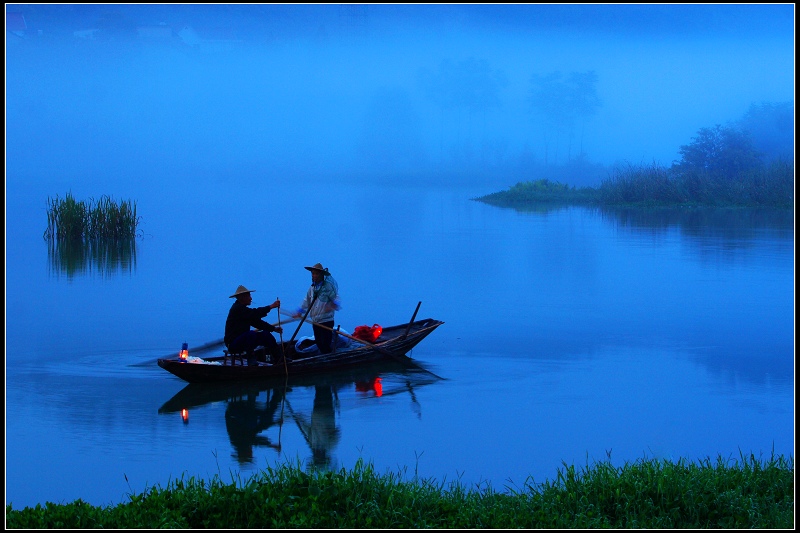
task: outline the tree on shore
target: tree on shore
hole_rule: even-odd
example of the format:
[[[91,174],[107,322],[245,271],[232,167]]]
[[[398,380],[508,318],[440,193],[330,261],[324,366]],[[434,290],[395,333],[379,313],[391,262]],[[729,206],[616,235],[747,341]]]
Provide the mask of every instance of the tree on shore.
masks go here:
[[[689,144],[680,146],[681,161],[673,163],[673,170],[683,175],[692,174],[723,179],[734,179],[749,171],[760,168],[762,164],[759,152],[754,148],[752,140],[748,134],[732,126],[725,126],[717,125],[712,128],[701,128]]]
[[[782,159],[788,161],[794,160],[794,105],[793,101],[779,103],[763,102],[759,104],[753,103],[743,117],[737,122],[737,126],[749,133],[757,150],[762,153],[767,160]]]

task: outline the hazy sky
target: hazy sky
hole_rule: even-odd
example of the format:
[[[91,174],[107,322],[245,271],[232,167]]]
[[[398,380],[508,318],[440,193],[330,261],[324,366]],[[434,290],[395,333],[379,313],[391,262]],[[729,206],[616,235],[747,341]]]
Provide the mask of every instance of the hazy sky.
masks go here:
[[[563,163],[581,147],[590,161],[609,165],[618,162],[670,164],[700,128],[740,119],[751,103],[790,101],[794,94],[794,4],[669,5],[126,5],[14,4],[5,10],[24,14],[27,31],[6,36],[7,172],[13,174],[138,175],[155,166],[169,172],[243,173],[266,168],[284,176],[405,175],[480,173],[520,174],[510,181],[526,178],[524,161]],[[595,71],[600,108],[581,124],[582,135],[552,141],[545,156],[544,127],[534,117],[528,97],[533,75]],[[493,104],[480,109],[439,106],[422,81],[453,67],[478,64],[485,79],[493,80]],[[454,87],[468,87],[472,81],[454,78]],[[157,25],[168,29],[168,38],[152,32]]]

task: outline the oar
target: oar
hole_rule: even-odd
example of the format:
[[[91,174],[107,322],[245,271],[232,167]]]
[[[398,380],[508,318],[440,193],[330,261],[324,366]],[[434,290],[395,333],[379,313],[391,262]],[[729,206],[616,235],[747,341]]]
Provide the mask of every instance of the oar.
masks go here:
[[[278,444],[280,448],[281,445],[281,438],[282,428],[284,420],[284,406],[286,402],[286,396],[288,385],[288,372],[285,377],[283,395],[281,403],[281,415],[279,429]]]
[[[409,323],[403,335],[404,339],[407,336],[414,321],[421,304],[421,301],[418,303]]]
[[[294,340],[295,337],[299,331],[302,325],[305,321],[310,311],[314,304],[317,299],[318,294],[315,294],[306,312],[297,328],[289,341],[290,345]]]
[[[358,338],[343,332],[334,330],[327,326],[310,321],[308,322],[314,325],[326,329],[339,334],[377,350],[389,356],[402,363],[406,364],[410,363],[437,378],[441,380],[445,379],[413,362],[406,356],[402,356],[395,353],[380,346]]]
[[[382,347],[365,340],[355,337],[347,333],[341,331],[337,331],[329,327],[322,324],[313,322],[309,320],[309,323],[322,328],[341,335],[368,346],[374,348],[383,353],[402,360],[399,355],[386,349]]]
[[[282,358],[284,363],[285,373],[288,378],[288,368],[286,360],[284,344],[283,343],[282,330],[280,316],[280,302],[279,298],[276,298],[279,304],[278,309],[278,325],[280,329],[280,338],[282,354]]]
[[[322,328],[344,336],[375,349],[405,364],[411,364],[425,371],[438,379],[443,380],[447,379],[432,372],[413,362],[410,358],[399,355],[380,346],[358,338],[341,331],[340,329],[334,330],[330,327],[308,320],[309,323]],[[282,311],[279,311],[288,316],[292,316],[290,314]]]

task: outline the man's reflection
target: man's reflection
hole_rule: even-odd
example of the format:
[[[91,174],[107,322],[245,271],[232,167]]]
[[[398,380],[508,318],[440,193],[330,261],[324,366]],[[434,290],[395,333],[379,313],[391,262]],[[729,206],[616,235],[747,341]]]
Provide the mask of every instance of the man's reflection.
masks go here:
[[[311,449],[313,466],[321,468],[330,468],[332,460],[331,453],[340,440],[340,429],[336,426],[335,413],[334,388],[329,385],[320,385],[315,387],[315,394],[312,412],[310,419],[304,414],[294,414],[295,420]]]
[[[261,405],[256,404],[258,393],[248,393],[246,397],[229,398],[225,414],[226,426],[233,449],[233,457],[242,464],[253,462],[253,446],[264,446],[272,448],[279,452],[281,448],[280,443],[273,443],[270,438],[260,434],[277,423],[282,422],[280,409],[284,394],[280,389],[267,390],[267,401]]]

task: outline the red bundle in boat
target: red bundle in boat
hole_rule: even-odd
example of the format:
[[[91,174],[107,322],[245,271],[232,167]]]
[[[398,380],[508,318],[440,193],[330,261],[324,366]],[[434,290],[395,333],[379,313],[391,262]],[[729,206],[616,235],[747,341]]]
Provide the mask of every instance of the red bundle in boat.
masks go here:
[[[365,325],[356,327],[354,331],[353,336],[359,339],[364,340],[370,342],[374,342],[379,337],[382,332],[382,327],[377,324],[372,325],[374,326],[369,326]]]

